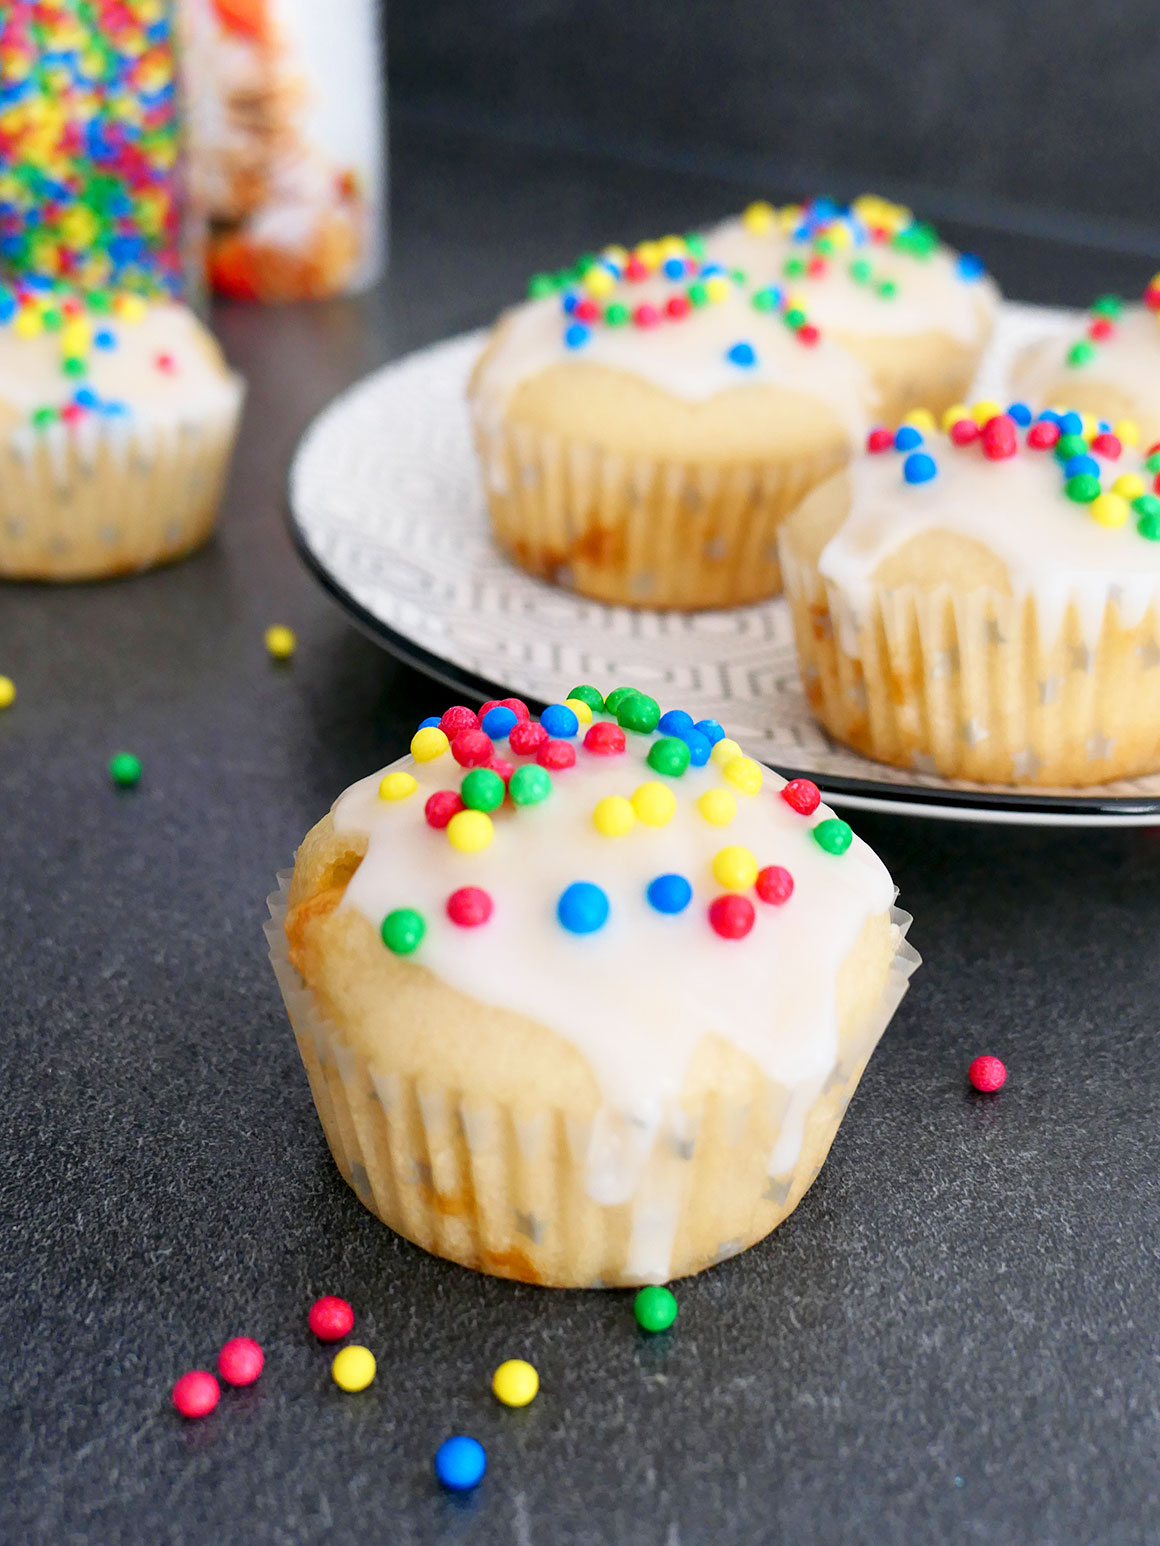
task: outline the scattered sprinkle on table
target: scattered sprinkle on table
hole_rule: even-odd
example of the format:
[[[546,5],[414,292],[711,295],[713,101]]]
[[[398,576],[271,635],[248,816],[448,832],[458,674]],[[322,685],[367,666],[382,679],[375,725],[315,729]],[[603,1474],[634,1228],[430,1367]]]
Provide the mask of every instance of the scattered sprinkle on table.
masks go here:
[[[142,772],[142,766],[138,756],[128,752],[118,752],[111,757],[108,764],[108,772],[113,783],[120,787],[133,787],[139,783]]]
[[[212,1373],[202,1370],[193,1370],[180,1377],[172,1388],[172,1403],[182,1416],[192,1419],[204,1418],[218,1406],[221,1393],[219,1383]]]
[[[657,1284],[640,1288],[634,1300],[634,1313],[637,1323],[643,1331],[658,1333],[670,1329],[677,1318],[678,1306],[676,1298],[668,1288]]]
[[[264,1366],[264,1352],[256,1341],[247,1337],[235,1337],[225,1343],[218,1356],[217,1364],[219,1375],[227,1384],[237,1387],[249,1386],[255,1383],[261,1374]]]
[[[1004,1064],[999,1058],[992,1055],[981,1055],[972,1061],[968,1070],[968,1080],[975,1090],[985,1093],[993,1093],[1002,1088],[1007,1078],[1007,1070]]]
[[[368,1348],[356,1344],[352,1344],[340,1350],[333,1360],[331,1371],[335,1383],[345,1392],[356,1393],[364,1390],[373,1382],[376,1371],[376,1360]]]
[[[350,1334],[353,1328],[355,1319],[353,1310],[348,1302],[338,1296],[322,1296],[311,1306],[308,1316],[309,1329],[321,1341],[338,1341]]]
[[[536,1396],[539,1390],[539,1377],[535,1368],[523,1359],[509,1359],[499,1365],[493,1375],[492,1390],[499,1401],[507,1407],[526,1407]]]
[[[0,675],[0,710],[7,708],[14,702],[16,695],[16,686],[10,677]]]
[[[296,652],[297,640],[294,631],[287,626],[278,624],[269,627],[265,630],[264,639],[265,646],[270,656],[276,660],[287,660]]]
[[[487,1456],[483,1446],[474,1438],[464,1435],[458,1435],[449,1438],[440,1445],[434,1457],[434,1468],[437,1479],[448,1490],[461,1492],[473,1490],[482,1480],[487,1468]]]

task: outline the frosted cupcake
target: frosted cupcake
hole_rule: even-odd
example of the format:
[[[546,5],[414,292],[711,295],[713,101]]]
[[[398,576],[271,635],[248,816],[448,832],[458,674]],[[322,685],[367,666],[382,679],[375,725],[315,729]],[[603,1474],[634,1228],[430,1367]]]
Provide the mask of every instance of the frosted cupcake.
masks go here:
[[[19,291],[0,291],[0,577],[58,580],[88,579],[142,569],[186,554],[206,540],[214,524],[243,394],[242,382],[229,371],[214,340],[183,305],[99,292],[84,295],[26,283]]]
[[[902,767],[987,783],[1083,786],[1160,771],[1160,456],[1132,454],[1106,423],[1049,410],[1034,421],[1021,403],[1003,413],[989,403],[952,421],[945,435],[909,426],[872,435],[868,454],[810,495],[784,528],[782,552],[804,687],[815,714],[832,734],[868,755]]]
[[[618,1286],[660,1281],[700,1270],[755,1243],[790,1213],[817,1174],[860,1075],[916,964],[886,868],[802,779],[788,784],[742,754],[716,723],[660,709],[645,693],[579,688],[536,720],[518,700],[450,711],[420,726],[407,757],[351,787],[304,840],[287,886],[271,900],[270,949],[326,1135],[339,1168],[367,1208],[425,1249],[484,1272],[556,1286]]]
[[[769,285],[825,337],[847,349],[870,373],[877,391],[880,421],[895,426],[912,408],[923,407],[939,415],[967,395],[994,327],[1000,293],[976,256],[958,253],[941,243],[932,226],[916,220],[909,210],[867,194],[845,209],[824,198],[778,209],[764,203],[753,204],[738,218],[705,233],[706,250],[718,260],[746,272],[751,283]]]
[[[1160,274],[1156,275],[1145,292],[1143,305],[1126,305],[1116,296],[1106,295],[1094,302],[1088,319],[1067,336],[1044,339],[1028,347],[1015,364],[1012,380],[1020,395],[1032,401],[1061,404],[1105,418],[1118,427],[1125,420],[1136,427],[1146,446],[1160,440]]]
[[[779,590],[776,526],[810,487],[846,462],[865,431],[874,394],[860,364],[744,275],[709,259],[696,236],[607,250],[563,274],[537,276],[530,301],[502,317],[474,372],[469,395],[495,540],[519,565],[538,576],[604,601],[684,608],[734,605],[770,596]]]

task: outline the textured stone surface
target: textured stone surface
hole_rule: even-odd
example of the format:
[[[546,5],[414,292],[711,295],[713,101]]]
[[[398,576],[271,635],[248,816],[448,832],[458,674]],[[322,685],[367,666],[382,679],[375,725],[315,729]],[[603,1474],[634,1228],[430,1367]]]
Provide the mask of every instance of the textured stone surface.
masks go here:
[[[221,318],[228,350],[252,381],[242,444],[221,536],[197,559],[142,579],[73,589],[0,587],[0,667],[19,683],[18,706],[0,717],[0,948],[5,1074],[0,1113],[0,1541],[23,1545],[375,1542],[534,1546],[739,1546],[743,1543],[1129,1543],[1153,1540],[1160,1499],[1160,1320],[1156,1317],[1160,1204],[1155,1161],[1160,837],[1147,832],[1052,832],[853,817],[893,868],[926,964],[854,1099],[826,1169],[793,1218],[765,1244],[682,1286],[677,1329],[650,1342],[635,1330],[630,1294],[553,1294],[482,1278],[424,1256],[368,1216],[330,1164],[263,947],[263,897],[300,836],[345,785],[400,752],[415,722],[452,699],[357,635],[299,568],[283,528],[283,475],[298,432],[329,395],[384,357],[483,319],[535,264],[617,233],[671,225],[681,185],[557,162],[556,229],[541,230],[549,161],[405,137],[397,147],[396,261],[386,294],[355,303]],[[266,1373],[201,1424],[185,1424],[168,1409],[170,1383],[239,1333],[263,1342]],[[310,1301],[326,1291],[350,1298],[380,1374],[363,1396],[340,1395],[304,1322]],[[492,1471],[474,1499],[441,1496],[429,1471],[435,1445],[453,1431],[471,1431],[488,1446]],[[541,1370],[542,1396],[522,1413],[499,1408],[488,1392],[491,1369],[507,1356],[526,1356]],[[1095,254],[1054,252],[1050,300],[1100,287]],[[997,1099],[968,1093],[966,1064],[982,1050],[1005,1058],[1011,1080]],[[299,655],[285,668],[265,657],[261,631],[275,620],[299,630]],[[104,764],[121,747],[143,758],[139,789],[113,791]],[[693,205],[727,208],[736,191],[699,183],[686,191]],[[1009,285],[1023,294],[1041,265],[1011,252]]]

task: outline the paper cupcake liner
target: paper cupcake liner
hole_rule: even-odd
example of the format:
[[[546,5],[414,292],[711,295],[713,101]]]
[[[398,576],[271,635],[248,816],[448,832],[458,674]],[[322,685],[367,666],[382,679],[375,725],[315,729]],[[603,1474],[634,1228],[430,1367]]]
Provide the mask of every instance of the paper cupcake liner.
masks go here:
[[[521,424],[491,423],[476,411],[475,432],[495,539],[525,571],[602,602],[687,609],[740,605],[776,595],[781,589],[777,527],[811,488],[849,461],[849,448],[838,445],[821,455],[723,465],[632,457],[541,432]]]
[[[234,406],[205,424],[188,423],[171,430],[149,432],[124,421],[89,417],[71,427],[58,422],[39,430],[18,426],[0,450],[0,577],[51,580],[80,580],[136,571],[182,556],[200,546],[212,531],[231,454],[243,392],[237,380]]]
[[[832,735],[865,755],[899,767],[973,782],[1076,787],[1132,778],[1160,770],[1160,620],[1154,605],[1139,622],[1127,624],[1113,598],[1092,627],[1088,597],[1072,596],[1052,610],[1064,619],[1061,626],[1042,616],[1034,598],[1018,599],[987,588],[960,594],[947,585],[928,593],[907,586],[875,594],[869,612],[857,616],[842,593],[783,544],[782,561],[804,689],[813,713]]]
[[[624,1287],[679,1278],[732,1256],[763,1237],[790,1213],[817,1175],[867,1060],[905,992],[920,957],[904,940],[911,918],[894,909],[895,954],[886,988],[872,1012],[842,1038],[838,1064],[822,1088],[793,1096],[772,1085],[765,1111],[708,1097],[694,1110],[676,1106],[654,1125],[633,1124],[604,1109],[593,1121],[580,1121],[559,1109],[523,1111],[371,1067],[330,1022],[290,961],[284,927],[290,870],[268,900],[270,954],[326,1137],[339,1170],[365,1206],[398,1233],[430,1252],[486,1273],[559,1287]]]

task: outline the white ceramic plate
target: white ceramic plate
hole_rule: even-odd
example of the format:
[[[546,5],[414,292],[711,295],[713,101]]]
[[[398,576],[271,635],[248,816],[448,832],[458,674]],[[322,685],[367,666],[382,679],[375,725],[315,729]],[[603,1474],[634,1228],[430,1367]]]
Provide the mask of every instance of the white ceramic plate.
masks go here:
[[[817,776],[834,804],[968,820],[1099,825],[1160,824],[1160,777],[1071,792],[976,786],[893,769],[870,761],[831,740],[812,719],[800,690],[787,605],[779,600],[742,608],[693,614],[641,611],[591,602],[527,577],[492,547],[464,400],[465,384],[484,335],[476,333],[449,340],[384,367],[337,398],[310,427],[299,448],[290,475],[291,530],[301,554],[325,586],[374,638],[431,674],[476,698],[514,694],[539,703],[557,701],[578,682],[639,685],[670,706],[717,718],[754,755],[783,771]],[[1036,336],[1075,324],[1069,313],[1007,305],[977,391],[1004,401],[1007,365],[1014,351]]]

